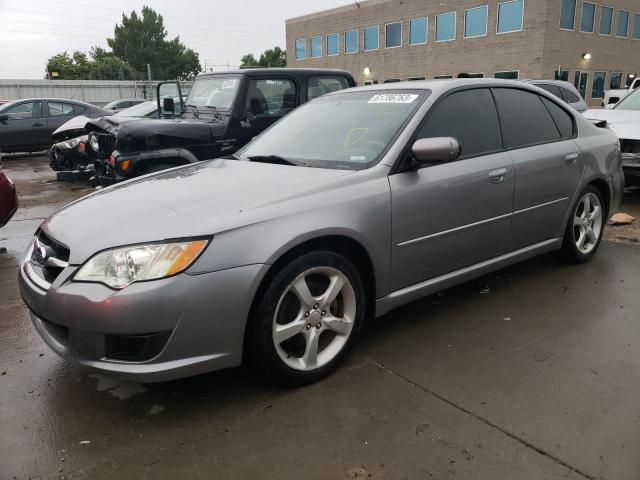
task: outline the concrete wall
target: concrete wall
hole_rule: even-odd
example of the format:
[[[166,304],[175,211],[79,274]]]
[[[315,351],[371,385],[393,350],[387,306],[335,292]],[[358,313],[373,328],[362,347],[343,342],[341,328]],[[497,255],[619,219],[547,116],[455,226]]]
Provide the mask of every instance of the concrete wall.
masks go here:
[[[14,100],[24,98],[40,97],[74,99],[88,102],[99,106],[120,98],[146,98],[151,99],[155,98],[156,82],[116,81],[84,80],[9,80],[0,80],[0,99]],[[188,93],[193,82],[182,82],[183,95]]]
[[[485,77],[493,76],[496,71],[518,70],[521,78],[553,78],[555,69],[560,65],[571,70],[570,82],[576,69],[586,69],[590,72],[586,98],[593,105],[599,104],[600,100],[590,98],[593,74],[597,70],[609,71],[614,70],[640,74],[640,41],[631,38],[633,13],[640,13],[640,0],[592,0],[597,4],[596,31],[600,20],[600,4],[615,7],[614,22],[619,8],[631,11],[629,38],[621,39],[577,32],[568,32],[559,30],[560,0],[525,0],[523,32],[496,34],[497,13],[499,0],[371,0],[361,2],[359,8],[354,4],[339,8],[287,20],[287,60],[290,67],[315,67],[342,68],[350,71],[361,85],[367,80],[376,80],[380,83],[390,78],[428,77],[445,74],[456,75],[461,72],[484,73]],[[464,39],[464,9],[488,4],[488,34],[484,37]],[[456,41],[435,43],[435,14],[457,11]],[[323,37],[323,57],[295,60],[295,39],[306,38],[308,51],[310,38],[317,35]],[[428,42],[424,45],[409,45],[409,19],[428,16]],[[403,46],[385,50],[385,23],[403,21]],[[363,52],[363,28],[371,25],[380,25],[380,50]],[[359,52],[355,54],[344,54],[344,31],[358,28]],[[330,33],[340,33],[340,55],[326,57],[326,36]],[[577,0],[576,31],[579,25],[582,0]],[[594,56],[590,62],[582,63],[581,56],[588,51]],[[372,70],[370,76],[362,73],[366,66]],[[609,74],[605,88],[609,87]]]

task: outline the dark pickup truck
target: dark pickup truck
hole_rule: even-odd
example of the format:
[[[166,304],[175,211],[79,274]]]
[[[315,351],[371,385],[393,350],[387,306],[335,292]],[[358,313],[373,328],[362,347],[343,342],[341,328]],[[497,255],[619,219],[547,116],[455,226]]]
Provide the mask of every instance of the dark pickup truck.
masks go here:
[[[180,165],[232,154],[287,113],[306,101],[330,92],[355,86],[355,82],[351,74],[341,70],[284,68],[286,69],[247,69],[218,73],[199,74],[188,96],[184,101],[178,82],[163,82],[157,86],[158,107],[164,119],[120,119],[116,117],[107,117],[87,122],[85,129],[89,134],[88,143],[99,158],[100,182],[104,185]]]

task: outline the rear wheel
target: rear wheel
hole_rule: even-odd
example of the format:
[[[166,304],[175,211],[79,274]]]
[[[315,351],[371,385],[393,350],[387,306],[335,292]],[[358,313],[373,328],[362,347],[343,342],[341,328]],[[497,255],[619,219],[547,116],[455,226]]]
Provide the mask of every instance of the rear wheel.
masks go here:
[[[587,186],[580,194],[577,202],[573,209],[565,230],[561,254],[564,259],[576,263],[587,262],[596,252],[601,242],[606,220],[606,210],[602,195],[598,189],[592,186]]]
[[[364,288],[359,274],[353,265],[343,256],[328,251],[307,253],[289,263],[276,275],[258,302],[254,317],[249,327],[249,355],[255,366],[269,377],[278,383],[290,386],[299,386],[317,381],[332,372],[348,352],[364,316]]]

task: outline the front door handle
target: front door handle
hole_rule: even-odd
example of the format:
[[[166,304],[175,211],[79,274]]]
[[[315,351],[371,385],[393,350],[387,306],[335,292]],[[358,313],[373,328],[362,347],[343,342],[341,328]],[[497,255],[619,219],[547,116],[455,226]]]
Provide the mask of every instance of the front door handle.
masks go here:
[[[565,158],[568,165],[575,165],[577,161],[579,156],[578,153],[570,153],[572,154],[568,154]]]
[[[505,168],[500,168],[502,169],[497,169],[490,172],[489,175],[489,179],[491,183],[502,183],[505,179],[507,175],[507,169]]]
[[[32,126],[36,127],[40,127],[44,125],[38,122],[36,124],[35,122]]]

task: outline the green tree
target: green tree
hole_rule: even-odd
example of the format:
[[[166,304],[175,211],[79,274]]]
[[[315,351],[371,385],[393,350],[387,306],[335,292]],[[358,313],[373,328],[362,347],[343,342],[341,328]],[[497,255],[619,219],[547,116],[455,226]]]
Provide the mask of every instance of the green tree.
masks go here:
[[[93,47],[89,56],[83,52],[75,51],[71,56],[66,52],[55,55],[48,60],[46,68],[47,72],[47,78],[65,80],[84,80],[88,79],[105,80],[134,80],[140,77],[133,67],[100,47]]]
[[[141,78],[132,66],[118,58],[112,55],[103,57],[99,60],[95,60],[92,64],[92,68],[89,73],[88,78],[98,80],[135,80]]]
[[[107,42],[112,50],[114,55],[132,66],[136,71],[146,76],[147,64],[151,65],[153,79],[191,79],[201,71],[198,54],[181,43],[178,36],[171,40],[167,40],[167,32],[164,26],[163,17],[152,9],[144,6],[140,16],[133,10],[129,16],[123,14],[121,24],[115,26],[113,38],[108,38]]]
[[[258,60],[256,60],[254,54],[246,54],[241,59],[241,68],[262,67],[286,67],[286,52],[277,46],[272,49],[267,50],[261,54]]]
[[[47,78],[74,80],[87,79],[91,66],[87,55],[80,51],[76,51],[71,55],[66,51],[62,53],[55,55],[49,59],[46,66]]]

